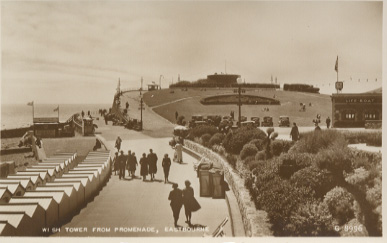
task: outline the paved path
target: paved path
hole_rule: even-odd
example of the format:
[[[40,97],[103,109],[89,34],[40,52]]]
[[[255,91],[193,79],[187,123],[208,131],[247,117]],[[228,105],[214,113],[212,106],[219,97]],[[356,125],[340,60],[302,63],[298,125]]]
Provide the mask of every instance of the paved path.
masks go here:
[[[199,197],[199,182],[193,167],[194,158],[184,154],[184,164],[172,163],[169,180],[179,184],[179,188],[183,188],[184,180],[190,180],[194,189],[195,196],[202,208],[197,212],[193,213],[192,222],[197,228],[189,228],[185,222],[184,208],[180,213],[179,225],[184,226],[179,230],[174,232],[172,212],[167,199],[169,194],[172,189],[171,184],[164,184],[161,163],[162,156],[167,152],[171,158],[174,152],[168,144],[169,138],[152,138],[145,134],[110,125],[106,126],[99,120],[98,125],[98,131],[105,139],[109,148],[113,149],[116,137],[120,135],[123,140],[122,147],[126,154],[129,148],[135,152],[138,160],[143,152],[148,153],[151,147],[158,156],[158,171],[153,182],[149,181],[143,182],[139,175],[139,168],[136,172],[137,178],[133,179],[118,180],[118,176],[112,175],[108,183],[94,200],[67,224],[61,227],[61,232],[52,236],[125,236],[130,237],[141,236],[171,236],[175,237],[190,236],[202,237],[204,233],[212,233],[225,217],[229,216],[228,206],[225,199],[216,199]],[[66,232],[66,229],[86,228],[88,232],[75,233]],[[232,236],[231,225],[229,221],[224,229],[227,236]],[[124,232],[130,229],[150,231],[151,232]],[[108,228],[111,232],[102,232]]]

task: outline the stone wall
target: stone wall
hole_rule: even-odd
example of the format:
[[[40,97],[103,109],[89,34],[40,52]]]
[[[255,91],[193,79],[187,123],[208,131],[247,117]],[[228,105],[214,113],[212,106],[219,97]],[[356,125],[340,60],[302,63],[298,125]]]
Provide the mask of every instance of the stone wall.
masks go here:
[[[239,209],[241,213],[245,231],[247,236],[253,237],[260,236],[272,236],[272,232],[270,229],[271,225],[268,221],[267,214],[265,211],[257,210],[245,185],[244,179],[240,177],[236,171],[218,154],[194,142],[185,139],[184,144],[188,149],[200,154],[206,159],[214,163],[221,164],[224,172],[225,178],[237,199]]]

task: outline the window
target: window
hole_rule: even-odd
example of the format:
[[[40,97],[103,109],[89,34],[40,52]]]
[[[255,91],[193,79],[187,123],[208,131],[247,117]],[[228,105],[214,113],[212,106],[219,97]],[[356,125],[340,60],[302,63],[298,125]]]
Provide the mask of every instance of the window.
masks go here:
[[[347,120],[355,120],[355,112],[353,111],[345,111],[344,115],[344,119]]]
[[[366,111],[364,115],[365,120],[378,120],[379,118],[379,117],[376,111]]]

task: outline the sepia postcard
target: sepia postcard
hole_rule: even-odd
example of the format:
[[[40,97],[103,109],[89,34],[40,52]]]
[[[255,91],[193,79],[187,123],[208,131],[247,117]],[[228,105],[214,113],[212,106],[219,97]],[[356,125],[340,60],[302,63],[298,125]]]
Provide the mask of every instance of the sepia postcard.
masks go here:
[[[383,85],[386,81],[386,7],[383,1],[55,1],[1,1],[1,117],[0,194],[0,242],[67,242],[75,240],[82,242],[187,242],[326,241],[383,242],[386,233],[383,212],[383,142],[384,112]]]

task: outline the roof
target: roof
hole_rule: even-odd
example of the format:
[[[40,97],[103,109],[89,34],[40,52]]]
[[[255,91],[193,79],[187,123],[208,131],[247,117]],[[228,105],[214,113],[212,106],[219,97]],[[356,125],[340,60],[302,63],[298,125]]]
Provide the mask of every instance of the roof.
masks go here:
[[[66,178],[60,177],[62,178],[57,178],[56,177],[55,182],[63,182],[65,183],[78,182],[82,183],[83,186],[86,187],[89,181],[89,179],[87,178],[72,178],[70,177]]]
[[[63,162],[59,162],[61,163],[39,163],[38,166],[58,166],[62,169],[66,168],[67,165]]]
[[[55,175],[56,171],[56,169],[55,168],[51,169],[34,168],[33,168],[26,168],[26,172],[45,172],[49,174],[50,177],[51,175],[51,177]]]
[[[30,175],[22,175],[18,174],[20,175],[8,175],[8,178],[21,179],[28,179],[34,184],[36,184],[39,179],[41,180],[40,176]]]
[[[36,197],[43,197],[52,196],[55,201],[60,204],[65,196],[68,196],[64,193],[66,192],[61,191],[51,192],[53,191],[48,192],[42,191],[29,191],[31,192],[27,192],[23,195],[26,197],[31,197],[29,196]]]
[[[79,189],[81,186],[81,184],[83,188],[82,182],[78,181],[79,182],[54,182],[46,183],[46,186],[71,186],[77,191],[79,191]]]
[[[0,204],[0,211],[3,212],[23,212],[30,217],[33,217],[39,206],[38,203],[21,204],[19,203],[9,203],[7,204]]]
[[[5,184],[9,182],[21,183],[19,184],[25,189],[27,188],[29,183],[34,184],[28,179],[0,179],[0,184]]]
[[[21,183],[6,183],[8,184],[1,183],[0,185],[0,189],[3,188],[7,188],[12,194],[13,195],[15,194],[18,189],[24,190],[23,189],[20,184]]]
[[[6,188],[0,188],[0,198],[4,198],[2,197],[5,196],[8,192],[9,196],[12,196],[12,193]]]
[[[0,210],[0,220],[3,221],[3,220],[6,221],[12,226],[16,228],[17,228],[22,221],[25,216],[26,215],[22,212],[12,212],[14,213],[2,212]]]
[[[68,186],[64,186],[58,185],[60,186],[41,186],[37,187],[35,191],[63,191],[70,197],[74,192],[74,187],[72,185]]]
[[[60,165],[35,165],[30,168],[32,169],[53,169],[57,172],[60,172],[62,169]]]
[[[41,198],[35,197],[14,197],[8,202],[11,203],[37,203],[45,210],[47,210],[54,199],[51,197],[39,197]]]
[[[41,176],[39,177],[43,180],[47,178],[48,174],[47,172],[42,172],[26,171],[20,171],[15,173],[17,174],[15,175],[26,175]]]
[[[96,177],[98,177],[98,173],[97,171],[93,172],[95,171],[77,171],[71,170],[73,171],[69,171],[69,173],[65,175],[72,174],[78,175],[76,174],[83,175],[92,175]]]

